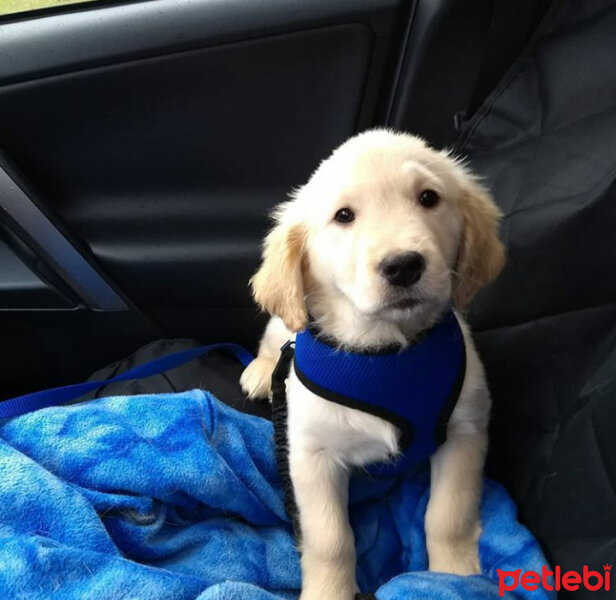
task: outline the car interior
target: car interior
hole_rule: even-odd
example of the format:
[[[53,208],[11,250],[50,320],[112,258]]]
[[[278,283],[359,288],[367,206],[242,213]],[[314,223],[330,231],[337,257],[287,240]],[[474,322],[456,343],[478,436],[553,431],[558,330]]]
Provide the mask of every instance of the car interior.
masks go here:
[[[235,342],[255,350],[266,320],[252,301],[247,282],[257,267],[270,209],[307,178],[325,156],[354,133],[378,126],[410,132],[466,158],[487,183],[504,215],[501,232],[509,253],[506,271],[475,300],[470,315],[494,399],[488,476],[504,484],[519,506],[519,518],[537,537],[549,561],[573,568],[613,560],[616,549],[616,404],[616,201],[616,64],[616,2],[560,0],[285,0],[97,0],[0,16],[0,328],[4,349],[0,372],[0,399],[109,374],[128,367],[122,360],[144,346],[149,357],[198,343]],[[241,369],[228,367],[233,389],[220,380],[220,357],[208,364],[211,390],[238,407],[246,404],[236,383]],[[201,379],[187,368],[173,389],[195,387]],[[582,589],[565,597],[594,598],[593,593]],[[138,385],[123,393],[139,393]]]

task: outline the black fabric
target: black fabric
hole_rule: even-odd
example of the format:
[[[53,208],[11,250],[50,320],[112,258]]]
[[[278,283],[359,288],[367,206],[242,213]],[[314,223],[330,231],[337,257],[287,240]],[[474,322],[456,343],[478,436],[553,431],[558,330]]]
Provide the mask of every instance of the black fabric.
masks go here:
[[[540,539],[551,562],[565,569],[599,568],[605,562],[613,564],[616,554],[616,60],[616,2],[612,0],[557,1],[546,14],[536,39],[463,131],[458,150],[470,158],[472,166],[485,178],[503,212],[502,234],[508,249],[508,261],[502,276],[478,297],[470,314],[494,399],[489,458],[489,474],[504,482],[520,507],[521,518]],[[581,590],[566,597],[595,599],[598,593]]]
[[[472,116],[508,69],[514,62],[523,49],[536,28],[540,19],[551,0],[496,0],[493,9],[484,56],[467,111],[467,116]]]
[[[141,379],[124,382],[115,382],[80,398],[77,402],[107,396],[181,392],[197,388],[209,391],[229,405],[243,412],[271,419],[271,408],[269,402],[254,402],[247,399],[240,387],[239,380],[244,367],[235,357],[224,352],[216,351],[161,374]],[[93,381],[108,379],[136,366],[168,354],[200,346],[199,341],[187,339],[159,340],[144,346],[131,355],[94,373],[88,380]]]

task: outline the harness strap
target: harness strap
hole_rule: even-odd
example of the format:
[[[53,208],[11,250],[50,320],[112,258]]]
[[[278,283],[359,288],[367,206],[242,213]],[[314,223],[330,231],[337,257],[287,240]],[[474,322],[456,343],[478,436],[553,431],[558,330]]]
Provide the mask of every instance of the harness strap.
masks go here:
[[[428,459],[446,439],[447,426],[460,394],[466,371],[465,341],[459,322],[453,310],[448,310],[431,328],[426,330],[405,347],[394,347],[353,350],[339,347],[335,341],[322,335],[316,327],[308,327],[296,335],[294,373],[303,386],[318,396],[339,405],[374,415],[394,425],[400,432],[396,454],[385,460],[366,465],[365,470],[372,476],[379,479],[396,477],[402,472]]]
[[[295,537],[298,542],[302,539],[299,521],[299,516],[290,474],[288,434],[287,426],[288,416],[286,388],[286,383],[294,356],[294,341],[288,341],[281,349],[281,354],[272,376],[272,420],[274,427],[275,450],[278,469],[284,493],[285,510],[292,521]]]
[[[53,388],[24,395],[0,402],[0,419],[15,417],[47,407],[60,405],[71,401],[87,393],[114,382],[145,378],[154,375],[170,370],[215,350],[225,350],[231,353],[246,367],[253,359],[252,354],[240,345],[229,343],[216,343],[170,354],[139,365],[116,376],[106,380],[85,382]]]

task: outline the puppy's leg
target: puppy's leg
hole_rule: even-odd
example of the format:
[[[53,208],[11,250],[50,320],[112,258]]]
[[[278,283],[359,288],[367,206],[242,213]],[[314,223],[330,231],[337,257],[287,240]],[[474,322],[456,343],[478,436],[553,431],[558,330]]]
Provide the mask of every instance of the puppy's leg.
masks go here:
[[[241,387],[250,399],[267,398],[271,393],[271,382],[272,374],[279,359],[280,349],[293,335],[285,326],[281,319],[273,316],[269,321],[261,340],[257,357],[253,360],[243,372],[240,379]]]
[[[301,531],[302,600],[353,600],[357,589],[355,578],[355,559],[354,536],[348,520],[347,510],[349,477],[347,470],[323,450],[307,450],[291,446],[289,455],[290,469],[299,516]]]
[[[478,541],[480,533],[479,508],[484,460],[487,442],[486,432],[479,427],[473,432],[473,426],[467,423],[462,428],[450,423],[447,441],[431,459],[431,495],[426,514],[426,538],[430,570],[465,575],[480,573],[478,550]]]

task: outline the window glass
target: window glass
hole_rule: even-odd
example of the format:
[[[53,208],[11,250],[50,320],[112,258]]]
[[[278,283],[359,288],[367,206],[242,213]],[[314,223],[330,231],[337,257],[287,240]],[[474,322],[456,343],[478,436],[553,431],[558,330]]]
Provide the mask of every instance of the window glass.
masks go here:
[[[88,2],[92,2],[94,0],[0,0],[0,15],[4,15],[28,12],[40,9],[50,8],[73,4]]]

